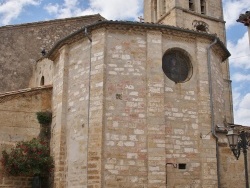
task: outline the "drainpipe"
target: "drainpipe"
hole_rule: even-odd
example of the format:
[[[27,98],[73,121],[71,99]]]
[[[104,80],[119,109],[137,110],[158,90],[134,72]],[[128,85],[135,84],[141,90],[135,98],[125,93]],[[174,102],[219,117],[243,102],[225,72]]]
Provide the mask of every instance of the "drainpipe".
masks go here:
[[[216,136],[215,125],[214,109],[213,100],[213,86],[212,82],[211,67],[211,49],[218,41],[218,39],[216,37],[213,42],[208,46],[207,51],[207,59],[208,63],[207,64],[208,68],[208,72],[209,88],[210,103],[211,115],[211,131],[213,136],[216,140],[216,150],[217,168],[217,172],[218,184],[218,188],[220,188],[220,167],[219,150],[218,141],[219,139],[217,135]]]
[[[91,68],[92,70],[91,62],[91,58],[92,44],[92,40],[88,32],[87,28],[85,28],[84,32],[85,36],[89,39],[90,43],[90,48],[89,46],[90,50],[90,54],[89,65],[89,86],[88,90],[89,90],[88,96],[89,94],[88,103],[88,115],[87,119],[88,123],[88,127],[89,127],[90,117],[90,98],[91,82]]]
[[[88,95],[88,111],[87,118],[88,134],[87,145],[89,145],[89,128],[90,124],[89,126],[90,122],[90,102],[91,86],[91,73],[92,67],[91,60],[92,44],[92,40],[88,32],[87,28],[85,28],[84,33],[84,34],[88,39],[90,42],[89,48],[90,50],[89,67],[89,76],[88,74],[89,80],[89,86],[88,91],[89,89],[88,93],[89,97]],[[88,151],[87,153],[87,164],[88,162]],[[87,177],[88,175],[88,168],[87,170]],[[87,186],[88,184],[88,177],[87,179]]]
[[[90,38],[87,28],[87,26],[84,31],[85,36],[87,36],[87,38],[88,38],[91,43],[92,41],[91,36]]]

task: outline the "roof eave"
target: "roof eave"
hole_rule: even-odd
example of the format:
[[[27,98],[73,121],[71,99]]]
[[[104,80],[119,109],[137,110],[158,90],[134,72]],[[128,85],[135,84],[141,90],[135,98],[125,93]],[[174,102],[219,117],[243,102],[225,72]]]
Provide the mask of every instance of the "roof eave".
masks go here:
[[[202,32],[198,32],[194,30],[191,30],[172,26],[150,23],[133,22],[129,21],[109,21],[105,20],[103,21],[98,21],[89,25],[88,25],[81,29],[71,34],[57,42],[54,46],[49,52],[46,56],[48,58],[52,60],[55,58],[56,51],[62,47],[64,45],[69,43],[68,40],[73,37],[75,37],[81,33],[82,33],[82,38],[85,37],[85,29],[87,28],[89,32],[93,30],[97,27],[103,27],[107,25],[116,25],[135,26],[142,27],[150,29],[157,29],[162,30],[169,29],[182,32],[189,33],[208,38],[213,41],[216,37],[218,41],[218,43],[225,53],[222,59],[224,62],[231,55],[230,53],[225,46],[215,34],[210,34]]]

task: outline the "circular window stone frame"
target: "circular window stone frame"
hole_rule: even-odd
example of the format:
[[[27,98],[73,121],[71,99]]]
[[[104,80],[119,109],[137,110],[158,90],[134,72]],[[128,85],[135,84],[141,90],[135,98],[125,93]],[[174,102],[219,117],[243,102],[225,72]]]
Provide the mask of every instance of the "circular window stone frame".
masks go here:
[[[191,77],[193,73],[193,67],[191,61],[190,55],[184,50],[179,48],[173,48],[166,51],[162,58],[162,68],[164,73],[168,78],[176,83],[182,83],[186,82],[191,79]]]

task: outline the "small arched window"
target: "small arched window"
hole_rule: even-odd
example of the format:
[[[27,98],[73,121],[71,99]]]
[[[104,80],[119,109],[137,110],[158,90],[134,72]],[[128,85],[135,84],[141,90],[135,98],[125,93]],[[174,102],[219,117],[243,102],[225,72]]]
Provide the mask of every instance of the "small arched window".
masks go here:
[[[204,0],[200,0],[201,10],[201,14],[206,14],[206,1]]]
[[[161,2],[161,16],[166,13],[166,2],[167,1],[163,0]]]
[[[44,77],[45,76],[42,76],[40,82],[40,86],[43,86],[45,82]]]
[[[189,0],[189,10],[194,11],[195,9],[194,1],[193,0]]]
[[[157,17],[158,8],[157,4],[157,0],[153,0],[152,3],[152,9],[153,17],[153,21],[156,22],[158,18]]]

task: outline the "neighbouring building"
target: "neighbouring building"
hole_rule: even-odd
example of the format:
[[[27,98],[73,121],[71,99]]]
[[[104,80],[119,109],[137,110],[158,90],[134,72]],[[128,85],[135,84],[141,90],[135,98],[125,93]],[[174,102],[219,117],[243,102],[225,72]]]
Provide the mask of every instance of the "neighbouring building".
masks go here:
[[[238,20],[236,21],[242,23],[246,26],[248,27],[249,41],[249,45],[250,43],[250,11],[246,11],[246,12],[247,13],[243,14],[240,15]]]
[[[0,97],[1,122],[0,129],[14,137],[0,136],[1,148],[8,147],[19,140],[26,139],[39,134],[39,127],[34,120],[35,112],[41,110],[51,110],[53,115],[51,130],[51,154],[55,160],[54,181],[54,188],[194,188],[243,188],[245,184],[243,159],[236,161],[227,144],[226,129],[233,121],[232,95],[228,61],[230,54],[225,45],[225,23],[223,19],[222,0],[209,1],[201,0],[144,0],[144,22],[116,21],[108,21],[98,15],[14,26],[0,27],[0,35],[5,36],[6,44],[10,45],[7,55],[0,58],[0,66],[4,67],[2,77],[9,78],[0,86],[2,93]],[[5,186],[6,178],[9,186],[15,187],[13,181],[1,175],[0,186]],[[29,54],[22,55],[22,46],[30,47],[30,43],[35,44],[30,49]],[[23,64],[29,67],[29,71],[17,69]],[[33,30],[33,35],[29,37],[29,41],[25,40],[29,30]],[[19,47],[13,37],[21,38]],[[44,28],[48,28],[44,35],[38,35]],[[38,54],[45,48],[47,52],[44,56]],[[11,119],[12,115],[7,113],[3,114],[8,109],[16,118]],[[16,75],[16,80],[10,78],[10,73]],[[18,91],[7,92],[13,88]],[[18,33],[21,28],[23,35]],[[22,90],[25,86],[31,88]],[[21,129],[23,134],[18,134]],[[8,65],[7,61],[13,63]],[[8,120],[4,118],[8,115]]]

